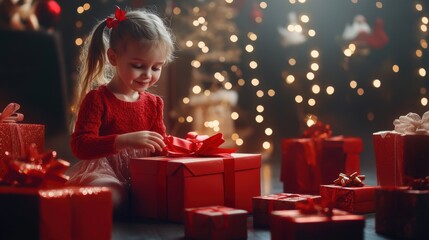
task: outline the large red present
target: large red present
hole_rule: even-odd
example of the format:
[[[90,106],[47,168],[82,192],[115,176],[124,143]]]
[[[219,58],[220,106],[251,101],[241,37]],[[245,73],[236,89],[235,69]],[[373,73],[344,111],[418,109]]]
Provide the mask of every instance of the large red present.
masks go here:
[[[322,200],[322,204],[326,205],[333,203],[335,208],[347,211],[351,213],[362,214],[368,213],[375,212],[375,191],[380,187],[376,186],[347,187],[335,185],[320,185],[320,193]]]
[[[281,179],[284,185],[284,192],[290,192],[314,194],[318,194],[320,184],[328,184],[337,177],[338,172],[344,172],[349,173],[356,172],[360,173],[360,154],[363,148],[362,139],[355,137],[344,137],[338,136],[327,138],[318,138],[314,139],[310,138],[288,139],[284,139],[282,143],[282,158]]]
[[[407,187],[382,187],[376,191],[376,208],[375,229],[377,233],[400,239],[429,239],[429,232],[427,228],[427,222],[429,218],[429,190],[412,190]]]
[[[382,131],[373,134],[373,140],[376,163],[377,182],[381,186],[401,186],[408,185],[409,181],[415,178],[422,178],[429,175],[429,162],[427,158],[429,155],[429,135],[403,134],[391,131]]]
[[[301,202],[305,202],[310,198],[314,200],[315,202],[320,203],[320,196],[312,195],[297,194],[287,193],[278,193],[262,196],[254,197],[252,198],[253,208],[253,223],[254,227],[260,228],[264,228],[269,226],[269,221],[271,212],[275,210],[291,210],[296,209],[296,203]]]
[[[193,196],[188,196],[185,202],[191,204],[186,207],[197,207],[209,205],[225,205],[246,210],[251,211],[251,198],[260,195],[260,178],[261,154],[234,154],[228,156],[218,157],[151,157],[131,159],[130,162],[132,204],[133,213],[138,216],[159,219],[167,219],[168,213],[167,209],[171,208],[167,201],[167,194],[173,194],[180,195],[179,191],[190,191],[190,185],[186,185],[180,186],[184,189],[173,189],[169,186],[193,182],[187,177],[194,176],[199,176],[215,174],[222,176],[221,181],[216,177],[216,182],[211,183],[204,187],[205,190],[214,187],[218,188],[218,183],[222,184],[222,188],[224,192],[213,197],[209,197],[205,191],[188,192]],[[189,172],[178,172],[184,175],[185,182],[178,177],[176,171],[171,169],[177,167],[178,162],[184,166],[183,170],[187,170]],[[180,202],[171,202],[176,207]],[[198,186],[202,186],[203,182],[200,183],[196,180]],[[221,201],[216,199],[221,197],[225,197]],[[213,198],[211,201],[205,198]],[[202,202],[197,202],[206,199]]]
[[[0,239],[94,239],[110,239],[112,227],[112,207],[111,192],[106,188],[91,187],[85,188],[77,188],[49,189],[42,190],[37,188],[0,187]]]
[[[221,240],[226,239],[247,239],[247,218],[248,212],[244,210],[231,208],[223,206],[207,206],[209,207],[195,208],[189,208],[185,209],[186,218],[185,219],[185,237],[195,239],[217,239]]]
[[[29,124],[15,123],[23,120],[23,115],[15,112],[20,108],[19,104],[11,103],[0,114],[0,176],[4,176],[3,175],[5,171],[4,161],[6,157],[5,152],[7,151],[13,157],[20,157],[25,154],[25,150],[31,145],[29,144],[35,143],[40,153],[44,150],[44,132],[45,130],[44,125],[36,124]]]
[[[365,221],[363,216],[355,215],[349,213],[338,209],[332,209],[332,216],[331,216],[320,213],[304,213],[299,210],[285,210],[273,211],[271,215],[270,230],[272,240],[292,239],[300,239],[304,240],[309,239],[321,239],[325,240],[336,239],[363,239],[363,232]]]
[[[161,219],[168,219],[173,221],[182,222],[185,208],[199,207],[215,205],[224,205],[224,166],[222,158],[190,158],[149,157],[145,158],[130,159],[132,206],[133,213],[141,217]]]

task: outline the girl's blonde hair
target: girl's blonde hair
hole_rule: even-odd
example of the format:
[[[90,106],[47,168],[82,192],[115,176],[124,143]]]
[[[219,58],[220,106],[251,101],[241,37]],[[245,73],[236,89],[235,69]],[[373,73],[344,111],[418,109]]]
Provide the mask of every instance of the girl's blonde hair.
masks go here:
[[[169,28],[165,24],[163,20],[156,14],[147,10],[140,9],[126,12],[126,19],[119,22],[118,26],[111,28],[107,28],[106,20],[98,22],[86,40],[80,54],[80,60],[81,64],[79,70],[78,82],[75,91],[75,96],[72,111],[73,116],[72,121],[72,126],[74,126],[78,111],[84,97],[90,90],[108,82],[113,77],[115,70],[113,66],[108,62],[107,55],[107,49],[111,48],[115,50],[119,50],[125,47],[120,45],[126,40],[133,40],[142,41],[148,44],[147,47],[155,47],[165,52],[166,59],[166,63],[170,62],[173,58],[174,46],[174,40]]]

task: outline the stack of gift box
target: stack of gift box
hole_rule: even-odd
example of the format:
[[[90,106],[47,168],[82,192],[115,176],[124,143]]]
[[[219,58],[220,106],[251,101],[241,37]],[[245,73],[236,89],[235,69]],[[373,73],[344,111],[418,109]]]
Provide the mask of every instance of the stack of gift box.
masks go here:
[[[261,196],[260,172],[262,159],[260,154],[235,153],[235,149],[222,149],[223,137],[220,133],[210,137],[189,133],[185,139],[170,136],[166,138],[167,148],[162,156],[130,159],[131,191],[131,214],[138,217],[184,223],[186,237],[197,239],[242,239],[247,237],[249,213],[253,218],[253,228],[270,229],[272,239],[334,239],[339,236],[349,239],[362,239],[366,213],[376,213],[376,232],[398,238],[414,238],[429,237],[424,228],[424,222],[429,216],[429,162],[425,159],[429,152],[429,113],[421,118],[412,114],[395,119],[395,131],[378,132],[373,134],[378,186],[369,186],[364,183],[365,176],[360,173],[360,155],[363,147],[362,140],[357,137],[333,136],[329,126],[319,122],[308,129],[302,137],[283,139],[282,145],[281,180],[283,184],[283,192]],[[16,112],[20,105],[10,104],[0,115],[0,220],[2,239],[17,238],[64,239],[110,239],[112,226],[112,204],[111,193],[107,188],[87,187],[63,187],[66,178],[64,172],[69,163],[57,158],[54,151],[44,152],[44,125],[15,123],[22,120],[22,116]]]
[[[68,179],[64,174],[70,163],[57,158],[55,151],[44,151],[44,125],[38,124],[24,124],[19,122],[23,120],[23,115],[18,113],[19,104],[11,103],[0,114],[0,239],[111,239],[112,221],[112,198],[110,189],[99,187],[64,187],[64,182]]]

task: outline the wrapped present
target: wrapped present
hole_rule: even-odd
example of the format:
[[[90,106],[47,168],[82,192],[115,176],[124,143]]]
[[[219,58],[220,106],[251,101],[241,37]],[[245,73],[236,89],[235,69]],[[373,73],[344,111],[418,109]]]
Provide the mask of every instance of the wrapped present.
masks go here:
[[[275,210],[292,210],[296,209],[296,203],[305,201],[309,198],[313,199],[315,202],[320,203],[320,196],[312,195],[297,194],[287,193],[279,193],[262,196],[254,197],[252,198],[253,208],[253,223],[254,227],[259,228],[265,228],[269,226],[269,220],[271,212]]]
[[[322,200],[322,204],[333,204],[333,207],[353,213],[360,214],[375,212],[375,192],[380,186],[368,186],[364,185],[363,181],[365,177],[364,175],[359,175],[355,172],[349,175],[340,173],[338,178],[334,180],[334,184],[328,185],[320,185],[320,193]]]
[[[429,175],[429,162],[426,157],[429,153],[429,129],[428,131],[429,112],[426,112],[421,119],[419,115],[414,113],[410,113],[405,116],[401,116],[394,120],[395,131],[381,131],[373,134],[373,140],[376,163],[377,180],[379,185],[384,186],[401,186],[408,185],[408,181],[417,178],[421,178]]]
[[[244,210],[231,208],[223,206],[207,206],[209,207],[195,208],[189,208],[185,209],[185,237],[193,239],[223,239],[247,239],[247,222],[248,212]]]
[[[26,188],[2,186],[0,189],[0,238],[5,239],[94,239],[110,239],[112,227],[112,207],[111,192],[106,188],[91,187],[83,188],[42,189],[26,187]]]
[[[338,172],[345,172],[350,173],[355,172],[360,172],[360,154],[363,148],[362,139],[355,137],[341,137],[343,136],[330,137],[330,132],[326,133],[326,127],[319,131],[312,131],[313,135],[307,136],[308,133],[304,135],[305,138],[299,138],[283,139],[282,144],[282,157],[281,180],[283,183],[283,188],[284,192],[290,192],[312,194],[318,194],[320,184],[328,184],[337,176]],[[323,133],[321,137],[313,136],[315,133],[319,134]]]
[[[365,223],[364,216],[354,215],[344,211],[336,209],[328,209],[312,203],[305,206],[298,204],[298,210],[286,210],[272,211],[270,219],[270,225],[271,239],[275,240],[286,239],[339,239],[363,239],[363,231]]]
[[[23,120],[24,116],[17,112],[21,105],[14,103],[10,103],[0,114],[0,178],[5,173],[5,167],[3,161],[6,157],[4,152],[7,152],[14,157],[19,157],[25,154],[25,151],[28,146],[33,143],[36,144],[38,150],[41,152],[44,150],[44,132],[45,130],[44,125],[36,124],[28,124],[16,123]]]
[[[425,190],[417,190],[407,187],[383,187],[376,190],[376,206],[375,229],[377,233],[399,239],[429,239],[429,233],[427,229],[427,221],[429,218],[429,187]]]
[[[209,138],[201,138],[193,134],[194,138],[181,139],[170,136],[166,138],[167,148],[167,156],[130,159],[131,188],[133,213],[141,217],[182,221],[183,207],[200,207],[210,205],[226,205],[251,211],[251,197],[260,195],[260,176],[261,154],[237,154],[227,150],[216,147],[222,142],[221,135],[217,134]],[[173,194],[184,197],[183,201],[171,201],[172,207],[167,200],[167,195]],[[219,183],[223,191],[215,196],[204,194],[208,187],[216,192],[220,190]],[[206,186],[200,189],[204,181],[208,181]],[[196,185],[190,184],[196,180]],[[153,191],[157,194],[147,194]],[[198,179],[205,179],[200,183]],[[217,175],[210,177],[202,176]],[[223,179],[218,179],[219,175]]]

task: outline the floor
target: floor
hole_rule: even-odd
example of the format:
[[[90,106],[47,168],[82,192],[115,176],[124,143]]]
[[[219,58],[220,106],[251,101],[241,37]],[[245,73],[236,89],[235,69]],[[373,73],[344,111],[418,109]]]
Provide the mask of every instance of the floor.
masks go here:
[[[129,220],[114,221],[112,236],[112,240],[126,240],[149,239],[184,239],[184,228],[183,224],[173,223],[169,222],[142,220]],[[266,195],[272,193],[277,193],[282,192],[283,186],[280,180],[280,156],[273,155],[263,159],[261,170],[261,195]],[[365,183],[369,185],[375,185],[376,183],[373,152],[371,144],[364,146],[364,151],[361,155],[361,172],[367,176]],[[69,148],[67,137],[60,136],[47,139],[46,147],[57,150],[59,154],[58,156],[68,160],[72,163],[75,162]],[[366,240],[370,240],[389,239],[375,233],[375,214],[369,214],[364,216],[366,217],[366,222],[364,232],[364,236]],[[265,239],[270,239],[270,234],[269,230],[259,229],[254,229],[251,216],[248,217],[248,239],[260,240]],[[369,139],[363,141],[370,143]]]

